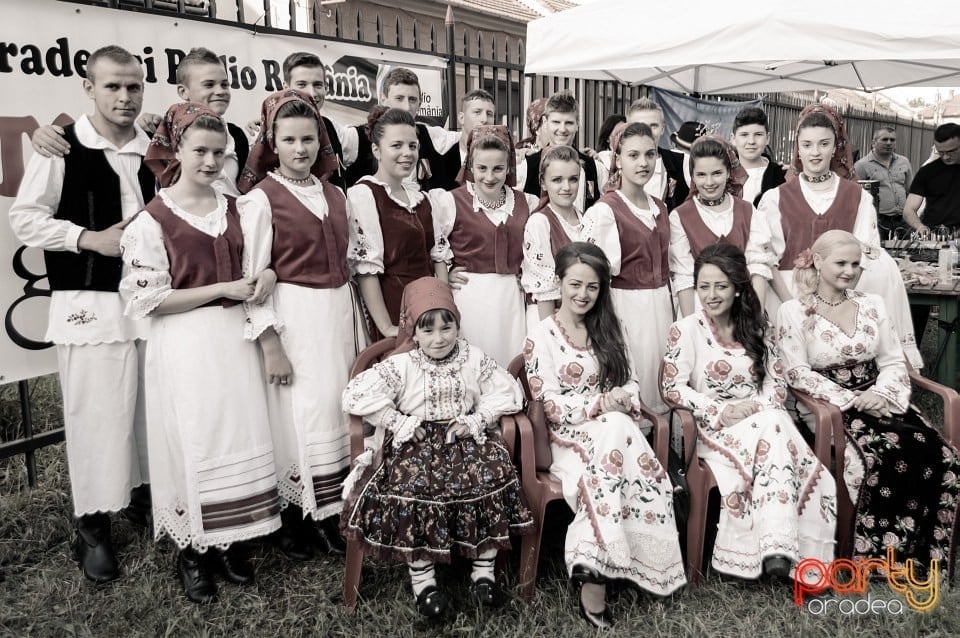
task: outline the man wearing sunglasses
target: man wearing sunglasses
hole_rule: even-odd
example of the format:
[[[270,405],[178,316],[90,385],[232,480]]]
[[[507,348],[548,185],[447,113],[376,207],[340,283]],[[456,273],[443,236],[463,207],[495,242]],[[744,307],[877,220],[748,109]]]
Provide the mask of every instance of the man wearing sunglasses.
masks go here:
[[[907,197],[903,212],[903,220],[919,233],[929,233],[931,227],[942,225],[953,228],[960,228],[960,125],[953,123],[940,125],[934,132],[934,146],[939,158],[919,168],[910,187],[910,193]],[[919,207],[926,202],[922,222],[918,215]]]

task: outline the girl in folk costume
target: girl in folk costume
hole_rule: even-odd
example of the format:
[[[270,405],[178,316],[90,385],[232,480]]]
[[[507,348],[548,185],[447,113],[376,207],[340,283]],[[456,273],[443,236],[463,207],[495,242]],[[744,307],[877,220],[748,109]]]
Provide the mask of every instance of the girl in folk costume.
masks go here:
[[[368,132],[378,167],[374,175],[362,177],[347,193],[350,230],[355,238],[348,253],[348,259],[357,278],[365,307],[370,319],[369,325],[372,341],[397,334],[401,299],[404,286],[415,279],[435,274],[434,262],[443,261],[443,250],[435,244],[436,233],[430,200],[406,179],[417,166],[418,148],[416,124],[410,112],[378,106],[372,109],[368,118]]]
[[[612,274],[611,295],[614,309],[621,322],[625,340],[640,387],[640,399],[654,410],[663,411],[665,407],[660,397],[657,378],[669,327],[673,320],[673,310],[668,281],[669,224],[666,206],[662,201],[646,193],[643,186],[651,177],[657,161],[657,145],[650,128],[643,123],[619,124],[611,136],[611,144],[614,154],[605,195],[585,213],[583,237],[599,246],[610,261]]]
[[[751,237],[762,235],[762,231],[752,230],[753,226],[762,222],[762,217],[755,215],[753,205],[739,197],[747,173],[739,164],[735,149],[717,136],[703,136],[694,141],[690,150],[691,191],[686,201],[670,213],[670,267],[672,283],[682,315],[686,316],[699,309],[698,298],[694,293],[694,263],[699,254],[708,246],[723,242],[737,246],[741,252],[746,250]]]
[[[895,329],[911,364],[919,368],[923,364],[914,336],[908,298],[896,263],[881,247],[872,196],[857,185],[846,130],[840,117],[830,106],[815,104],[804,108],[800,115],[794,144],[793,169],[796,176],[777,188],[765,192],[756,211],[765,218],[761,227],[767,233],[755,243],[762,251],[748,249],[747,257],[752,273],[760,276],[755,281],[762,285],[761,279],[769,280],[776,294],[760,294],[772,318],[777,315],[777,306],[795,295],[792,274],[794,259],[823,233],[832,229],[844,230],[853,234],[863,245],[863,274],[858,285],[858,290],[879,294],[884,300]]]
[[[276,539],[280,550],[295,561],[310,558],[310,537],[326,552],[343,553],[344,545],[339,533],[340,492],[349,468],[348,420],[339,407],[339,395],[349,379],[350,366],[362,344],[356,338],[353,301],[347,257],[349,239],[346,199],[342,191],[323,179],[335,171],[338,163],[317,109],[309,95],[290,89],[270,95],[263,103],[260,134],[252,149],[238,185],[245,194],[237,203],[243,225],[261,232],[251,235],[245,247],[245,271],[257,272],[271,266],[278,279],[271,298],[281,328],[268,327],[259,335],[268,382],[267,395],[283,509],[284,529]],[[316,531],[302,523],[307,516],[321,523]]]
[[[436,189],[429,193],[439,234],[438,243],[448,249],[445,258],[452,261],[454,275],[465,282],[453,282],[455,300],[463,315],[461,330],[465,338],[504,366],[520,351],[525,335],[525,302],[519,279],[522,260],[523,233],[530,211],[536,207],[537,199],[514,188],[516,173],[513,144],[508,130],[505,126],[482,125],[473,129],[468,138],[466,159],[458,177],[461,186],[451,191]]]
[[[433,563],[449,563],[454,553],[473,560],[472,593],[482,605],[495,606],[503,601],[493,576],[496,551],[510,547],[509,534],[533,533],[533,517],[524,502],[517,475],[497,429],[498,417],[521,409],[522,396],[516,381],[490,357],[458,337],[460,316],[449,286],[439,278],[427,277],[412,282],[404,290],[397,348],[392,356],[352,379],[343,394],[343,410],[361,416],[376,427],[383,442],[373,463],[370,450],[359,457],[345,488],[346,501],[341,522],[345,537],[361,540],[367,553],[379,559],[407,562],[419,613],[431,617],[442,614],[449,599],[436,585]]]
[[[531,330],[524,347],[525,367],[532,395],[542,401],[550,429],[551,473],[561,481],[565,500],[575,514],[566,534],[565,561],[572,580],[582,584],[579,609],[586,620],[600,629],[613,624],[605,606],[606,580],[623,579],[655,595],[667,595],[685,584],[680,547],[673,510],[673,491],[665,469],[661,466],[641,430],[637,383],[611,299],[609,262],[596,245],[574,241],[556,254],[556,273],[560,280],[561,307]]]
[[[524,255],[521,281],[525,291],[535,303],[536,317],[528,313],[528,325],[532,327],[555,311],[559,300],[559,289],[555,271],[554,256],[559,249],[574,241],[581,241],[582,226],[582,212],[577,210],[575,204],[581,167],[579,157],[575,149],[568,146],[552,146],[545,151],[541,159],[540,180],[544,195],[525,225],[523,249]]]
[[[786,578],[799,561],[812,557],[828,563],[833,559],[836,522],[836,486],[827,469],[818,461],[784,407],[786,385],[772,335],[751,282],[743,252],[732,244],[722,243],[706,246],[694,261],[694,277],[702,308],[672,325],[662,375],[662,390],[667,400],[693,411],[698,432],[697,451],[713,473],[721,494],[721,512],[712,562],[717,571],[744,578],[758,578],[762,573]]]
[[[131,270],[120,284],[129,317],[153,317],[146,366],[148,434],[156,538],[166,534],[179,546],[178,569],[188,599],[205,603],[217,596],[211,568],[233,583],[244,584],[254,581],[253,569],[235,549],[234,543],[274,532],[280,525],[280,503],[258,347],[249,342],[275,321],[267,305],[262,305],[274,281],[273,272],[242,273],[241,259],[245,241],[233,199],[212,188],[222,168],[227,133],[223,121],[203,105],[185,102],[171,107],[158,127],[145,160],[164,188],[126,228],[121,241],[123,259]]]
[[[799,254],[794,273],[797,298],[784,302],[779,309],[779,344],[789,384],[841,409],[847,438],[843,479],[856,508],[853,556],[885,558],[888,547],[895,548],[897,561],[913,559],[925,567],[934,558],[952,572],[960,491],[958,452],[933,428],[928,425],[910,403],[911,386],[904,356],[881,297],[853,290],[861,269],[861,241],[845,231],[831,230],[820,236],[809,250]]]

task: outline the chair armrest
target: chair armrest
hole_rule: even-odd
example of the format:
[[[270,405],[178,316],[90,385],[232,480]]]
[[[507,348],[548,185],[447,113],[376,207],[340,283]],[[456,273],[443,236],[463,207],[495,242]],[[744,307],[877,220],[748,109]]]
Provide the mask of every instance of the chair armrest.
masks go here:
[[[516,443],[517,431],[516,422],[512,415],[503,415],[499,421],[502,440],[510,455],[511,460],[516,460]]]
[[[667,417],[652,410],[642,402],[640,405],[640,412],[643,417],[651,421],[653,428],[653,445],[655,454],[657,458],[664,467],[667,466],[670,443],[670,423]]]
[[[842,478],[845,464],[844,453],[846,442],[845,429],[842,412],[837,406],[826,401],[817,399],[805,392],[792,388],[791,391],[795,398],[811,412],[816,422],[814,449],[815,454],[822,464],[830,471],[831,465],[831,452],[835,441],[839,446],[834,455],[834,476],[837,480],[838,490],[846,490],[846,485]]]
[[[362,421],[362,417],[355,415],[350,415],[349,425],[350,441],[351,459],[354,459],[362,453],[364,449],[364,430]]]
[[[532,424],[524,413],[518,413],[504,418],[514,419],[519,441],[519,462],[521,474],[521,482],[523,486],[531,486],[525,490],[529,499],[534,491],[533,486],[537,485],[536,464],[534,449],[534,433]]]
[[[922,376],[914,370],[910,368],[909,375],[911,383],[921,389],[937,395],[943,403],[943,427],[944,437],[955,446],[960,442],[960,395],[954,390]]]

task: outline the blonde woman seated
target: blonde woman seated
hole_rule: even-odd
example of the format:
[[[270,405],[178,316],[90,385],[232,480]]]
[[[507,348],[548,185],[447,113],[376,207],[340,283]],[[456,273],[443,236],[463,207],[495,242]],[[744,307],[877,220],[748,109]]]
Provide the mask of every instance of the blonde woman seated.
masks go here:
[[[834,480],[810,449],[782,404],[787,394],[781,364],[771,342],[772,337],[750,278],[743,253],[734,245],[722,243],[705,247],[694,262],[694,284],[703,309],[678,321],[670,328],[661,385],[666,401],[692,410],[698,427],[697,450],[715,477],[721,496],[721,510],[712,564],[717,571],[743,578],[758,578],[762,573],[785,579],[801,559],[816,558],[828,564],[834,556],[833,542],[836,526],[836,492]]]
[[[912,558],[925,567],[932,558],[952,564],[960,475],[957,453],[909,403],[911,388],[903,350],[880,296],[854,291],[861,272],[861,243],[847,231],[833,230],[823,234],[797,260],[793,278],[799,296],[782,304],[779,313],[779,343],[789,385],[838,406],[843,412],[847,438],[843,479],[856,506],[853,557],[885,557],[887,547],[895,548],[898,560]]]
[[[534,398],[542,400],[549,425],[552,456],[551,473],[561,481],[564,498],[576,515],[566,534],[565,561],[572,579],[581,585],[580,614],[595,627],[608,628],[613,622],[605,607],[606,580],[622,579],[656,595],[665,596],[686,584],[673,509],[673,491],[666,472],[657,459],[640,428],[638,385],[632,372],[618,318],[614,313],[610,294],[611,266],[601,250],[593,244],[574,242],[557,251],[555,262],[560,291],[560,309],[530,330],[524,349],[529,386]]]

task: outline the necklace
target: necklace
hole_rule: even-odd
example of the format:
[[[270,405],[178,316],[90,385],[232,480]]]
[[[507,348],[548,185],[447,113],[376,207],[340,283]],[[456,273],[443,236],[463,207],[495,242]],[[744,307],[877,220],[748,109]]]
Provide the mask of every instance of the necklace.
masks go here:
[[[488,202],[476,191],[476,196],[481,206],[489,210],[495,210],[503,206],[506,200],[506,191],[505,187],[501,187],[501,193],[498,199],[494,202]]]
[[[718,206],[724,202],[726,193],[724,191],[719,198],[715,199],[708,199],[704,197],[698,193],[697,198],[700,203],[705,206],[710,207],[714,206]]]
[[[809,183],[821,183],[825,182],[834,176],[832,171],[828,170],[827,172],[822,175],[818,176],[810,176],[805,173],[801,172],[801,177]]]
[[[308,175],[307,177],[303,178],[294,178],[284,175],[281,171],[277,170],[276,173],[283,179],[288,182],[292,184],[299,185],[306,185],[312,183],[312,175]]]
[[[843,293],[841,298],[839,301],[833,302],[825,300],[819,293],[820,292],[815,292],[814,295],[817,300],[827,306],[832,307],[836,307],[840,305],[848,299],[845,292]]]

